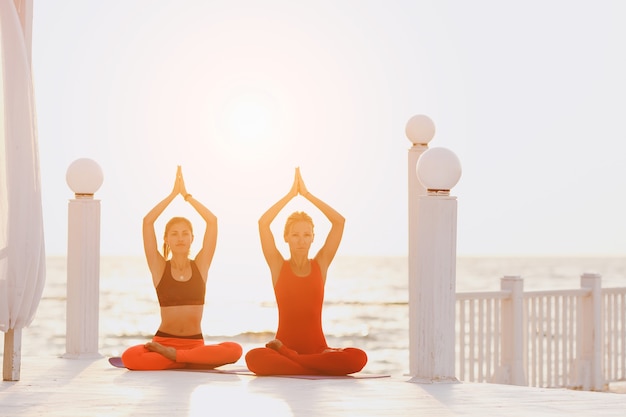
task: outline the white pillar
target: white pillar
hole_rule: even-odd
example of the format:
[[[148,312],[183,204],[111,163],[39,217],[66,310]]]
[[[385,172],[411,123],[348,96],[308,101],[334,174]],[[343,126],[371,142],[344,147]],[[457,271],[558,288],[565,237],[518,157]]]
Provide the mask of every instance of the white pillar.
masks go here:
[[[427,194],[419,197],[417,225],[415,233],[416,263],[415,285],[410,296],[410,309],[409,324],[413,338],[410,348],[411,368],[411,382],[427,383],[440,382],[458,382],[455,375],[455,342],[456,262],[457,204],[456,197],[450,196],[449,190],[457,183],[461,173],[460,164],[455,154],[444,148],[432,148],[423,153],[417,164],[417,174],[420,181],[427,190]]]
[[[65,358],[101,357],[98,352],[99,336],[99,280],[100,258],[100,201],[93,198],[94,193],[102,183],[102,173],[97,163],[88,159],[79,159],[68,168],[67,181],[77,197],[69,201],[68,212],[67,292],[66,343]]]
[[[410,301],[418,293],[417,270],[417,248],[416,241],[419,196],[426,194],[426,189],[419,181],[416,174],[417,162],[419,158],[428,148],[428,144],[434,136],[435,130],[435,126],[431,119],[423,115],[415,115],[406,124],[405,131],[407,138],[411,141],[412,145],[408,152],[408,229],[409,233],[408,246],[408,281],[409,297]],[[418,337],[417,330],[414,326],[410,326],[409,331],[409,346],[414,346],[418,343],[417,338]],[[413,369],[417,359],[414,354],[417,350],[410,348],[409,367],[413,375]],[[409,302],[409,316],[412,317],[419,313],[415,310],[416,302]]]

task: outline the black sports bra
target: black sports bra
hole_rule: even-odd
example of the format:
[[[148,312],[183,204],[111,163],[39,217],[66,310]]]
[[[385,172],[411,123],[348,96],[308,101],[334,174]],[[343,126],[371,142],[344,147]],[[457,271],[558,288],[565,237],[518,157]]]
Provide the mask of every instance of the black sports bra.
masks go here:
[[[171,274],[171,262],[167,261],[163,275],[156,289],[158,299],[161,307],[187,305],[204,305],[206,286],[194,261],[192,259],[191,263],[192,275],[190,279],[186,281],[176,281]]]

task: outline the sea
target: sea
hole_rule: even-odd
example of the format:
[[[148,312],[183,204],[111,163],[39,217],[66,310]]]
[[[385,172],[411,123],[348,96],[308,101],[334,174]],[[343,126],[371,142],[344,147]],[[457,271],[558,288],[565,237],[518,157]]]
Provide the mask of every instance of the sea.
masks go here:
[[[363,371],[401,376],[407,374],[409,366],[408,277],[408,258],[401,256],[337,256],[328,272],[323,313],[323,325],[329,347],[359,347],[368,353],[368,362]],[[106,357],[120,355],[127,347],[149,341],[159,325],[159,307],[145,259],[139,256],[103,256],[100,261],[99,288],[99,354]],[[230,340],[242,345],[244,353],[273,339],[277,325],[277,311],[268,270],[262,269],[254,272],[241,270],[241,276],[210,271],[203,320],[203,331],[206,343]],[[456,264],[456,292],[497,291],[500,287],[500,279],[505,276],[519,276],[524,278],[524,290],[571,289],[580,288],[580,277],[584,272],[601,274],[603,287],[626,287],[626,256],[620,257],[458,257]],[[61,356],[66,352],[66,297],[67,265],[65,257],[48,257],[46,261],[46,285],[34,320],[22,333],[22,357],[40,355]],[[238,363],[245,367],[243,356]]]

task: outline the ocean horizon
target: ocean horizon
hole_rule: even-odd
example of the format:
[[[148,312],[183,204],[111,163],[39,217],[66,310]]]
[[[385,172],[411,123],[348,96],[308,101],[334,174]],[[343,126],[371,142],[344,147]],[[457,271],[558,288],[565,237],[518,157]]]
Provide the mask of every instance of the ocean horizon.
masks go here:
[[[323,324],[328,343],[333,347],[357,346],[368,353],[369,360],[364,372],[402,375],[408,373],[408,260],[406,256],[337,256],[329,270],[323,314]],[[142,256],[103,256],[100,261],[99,352],[102,356],[119,356],[127,347],[148,342],[159,326],[159,306],[145,260]],[[253,272],[240,270],[242,277],[227,276],[210,269],[203,320],[203,332],[207,343],[231,340],[241,344],[245,352],[272,339],[277,326],[277,312],[268,271],[264,269]],[[456,292],[498,291],[502,276],[515,275],[523,277],[525,290],[570,289],[580,288],[580,277],[584,272],[601,274],[603,287],[626,287],[626,257],[457,257]],[[35,318],[29,327],[22,331],[22,356],[61,356],[65,353],[67,268],[65,256],[53,256],[46,259],[46,284]]]

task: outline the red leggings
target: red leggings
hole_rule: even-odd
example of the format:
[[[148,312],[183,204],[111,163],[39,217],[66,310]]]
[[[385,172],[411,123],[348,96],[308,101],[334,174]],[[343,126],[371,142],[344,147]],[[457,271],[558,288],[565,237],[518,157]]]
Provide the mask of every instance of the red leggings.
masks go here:
[[[245,358],[248,368],[257,375],[346,375],[360,371],[367,362],[367,356],[365,352],[356,348],[346,348],[315,354],[299,354],[283,345],[278,351],[270,348],[257,348],[249,351]]]
[[[227,364],[236,362],[242,356],[242,348],[239,344],[232,342],[224,342],[212,345],[205,345],[203,338],[185,338],[154,336],[152,341],[168,347],[176,348],[176,361],[172,361],[159,353],[150,351],[143,345],[138,345],[128,348],[122,355],[122,361],[127,368],[133,370],[161,370],[200,366],[206,369],[212,369]]]

